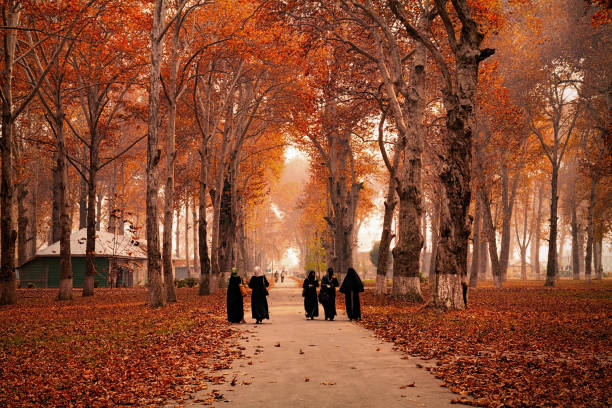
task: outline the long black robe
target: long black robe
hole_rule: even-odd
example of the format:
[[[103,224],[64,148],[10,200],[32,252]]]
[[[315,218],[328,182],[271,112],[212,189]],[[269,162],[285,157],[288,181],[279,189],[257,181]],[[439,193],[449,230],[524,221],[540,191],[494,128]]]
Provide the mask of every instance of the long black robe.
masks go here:
[[[239,323],[243,320],[244,316],[243,299],[240,289],[239,285],[242,283],[242,279],[238,276],[230,276],[229,281],[227,292],[227,316],[229,322],[235,323]]]
[[[305,279],[303,285],[304,290],[305,294],[304,299],[304,305],[306,316],[306,318],[316,317],[319,316],[318,306],[317,291],[316,287],[319,287],[319,283],[316,279],[312,280],[308,279]]]
[[[364,287],[360,278],[355,272],[349,272],[344,279],[339,291],[345,294],[345,301],[347,317],[351,320],[357,320],[361,319],[361,314],[359,294],[360,292],[364,292]]]
[[[252,276],[249,282],[249,286],[252,290],[251,299],[251,306],[252,318],[259,321],[265,319],[269,319],[268,306],[266,297],[268,293],[266,288],[269,284],[265,276]]]
[[[322,303],[325,313],[325,318],[333,319],[337,315],[335,302],[336,300],[336,289],[339,285],[338,280],[333,276],[330,280],[327,274],[322,279],[321,283],[321,287],[320,291],[328,293],[328,301]],[[331,285],[328,289],[327,285]]]

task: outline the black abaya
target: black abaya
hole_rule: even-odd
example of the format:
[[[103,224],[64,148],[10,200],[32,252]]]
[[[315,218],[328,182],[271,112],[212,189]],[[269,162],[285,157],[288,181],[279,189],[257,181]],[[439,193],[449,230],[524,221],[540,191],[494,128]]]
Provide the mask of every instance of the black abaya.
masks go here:
[[[316,288],[320,286],[317,280],[305,279],[303,284],[304,292],[304,306],[307,319],[308,318],[316,317],[319,315],[318,308],[317,292]]]
[[[239,323],[244,319],[243,298],[240,289],[239,285],[242,283],[242,279],[238,276],[231,276],[229,280],[228,288],[227,293],[227,317],[229,322],[235,323]]]
[[[340,292],[345,294],[345,301],[347,317],[351,320],[357,320],[361,319],[361,314],[359,293],[365,291],[361,280],[354,270],[348,272],[339,290]]]
[[[325,275],[322,279],[321,283],[321,287],[320,291],[328,293],[328,300],[322,303],[325,313],[325,318],[333,320],[336,315],[337,315],[335,302],[336,298],[336,287],[339,287],[338,281],[334,276],[330,279],[328,275]]]
[[[269,284],[265,276],[254,276],[250,279],[249,286],[252,290],[251,299],[251,307],[252,317],[257,321],[261,321],[264,319],[269,319],[268,306],[266,297],[268,293],[266,288]]]

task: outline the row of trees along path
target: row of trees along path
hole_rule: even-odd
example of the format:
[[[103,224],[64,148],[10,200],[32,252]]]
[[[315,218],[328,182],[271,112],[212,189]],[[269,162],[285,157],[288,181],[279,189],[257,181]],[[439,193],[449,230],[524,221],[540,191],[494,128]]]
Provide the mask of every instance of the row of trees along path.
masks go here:
[[[421,0],[417,7],[399,0],[285,1],[222,2],[191,0],[157,0],[144,6],[141,0],[29,2],[8,0],[2,3],[2,116],[0,206],[0,304],[16,303],[16,269],[34,255],[47,223],[51,242],[60,241],[60,300],[73,297],[70,237],[76,206],[80,228],[86,228],[86,267],[82,295],[94,295],[96,233],[104,216],[106,229],[146,237],[149,306],[159,307],[176,300],[173,283],[173,228],[184,207],[187,235],[190,206],[194,225],[194,263],[199,274],[201,296],[214,292],[234,264],[246,272],[279,258],[287,243],[270,235],[271,188],[277,183],[289,143],[309,156],[309,178],[291,211],[300,218],[294,240],[299,247],[302,267],[312,257],[342,273],[355,260],[355,245],[360,226],[375,207],[373,179],[386,179],[376,290],[383,295],[394,238],[392,295],[420,302],[428,215],[432,232],[429,277],[434,289],[429,304],[443,310],[463,309],[462,287],[475,286],[489,257],[494,285],[500,287],[507,278],[513,219],[525,278],[528,245],[537,277],[546,194],[550,196],[546,285],[555,286],[565,232],[559,221],[559,211],[571,229],[573,275],[602,276],[603,237],[609,231],[610,157],[610,28],[608,10],[601,1],[555,0],[555,13],[549,13],[549,1],[471,2],[464,0]],[[42,185],[52,197],[48,206],[40,203]],[[562,172],[575,175],[560,186]],[[541,48],[529,46],[535,38],[542,38]],[[391,226],[397,209],[396,232]],[[468,277],[470,246],[472,266]]]

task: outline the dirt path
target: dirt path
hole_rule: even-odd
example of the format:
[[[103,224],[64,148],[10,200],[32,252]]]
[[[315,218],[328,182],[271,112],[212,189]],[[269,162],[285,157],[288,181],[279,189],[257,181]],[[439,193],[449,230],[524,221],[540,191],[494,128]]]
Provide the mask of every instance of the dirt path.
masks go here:
[[[347,320],[346,315],[340,309],[336,320],[331,323],[322,319],[311,321],[305,319],[301,291],[290,278],[282,284],[278,283],[269,296],[270,319],[259,325],[253,325],[249,312],[244,313],[249,324],[235,325],[243,332],[239,343],[246,348],[246,358],[235,361],[231,369],[223,372],[227,380],[224,384],[211,386],[220,394],[216,407],[264,407],[268,408],[335,407],[451,407],[450,400],[456,397],[427,371],[417,367],[417,363],[424,366],[432,363],[404,356],[400,353],[392,350],[392,345],[375,338],[371,332]],[[197,406],[197,396],[184,406],[192,407]],[[230,384],[235,377],[234,385]]]

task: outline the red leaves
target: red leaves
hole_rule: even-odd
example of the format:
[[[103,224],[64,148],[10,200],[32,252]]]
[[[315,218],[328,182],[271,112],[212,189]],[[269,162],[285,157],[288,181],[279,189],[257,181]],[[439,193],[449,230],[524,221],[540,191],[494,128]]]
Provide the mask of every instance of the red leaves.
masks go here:
[[[410,354],[438,360],[437,366],[430,370],[454,392],[462,396],[452,402],[479,406],[504,407],[609,406],[612,401],[609,391],[612,387],[612,362],[609,357],[612,349],[610,309],[612,305],[612,289],[609,284],[595,289],[578,288],[549,290],[542,288],[480,289],[470,293],[471,309],[458,312],[442,313],[413,304],[389,299],[385,306],[375,306],[376,299],[369,291],[364,298],[365,303],[363,325]]]
[[[148,295],[144,289],[100,289],[95,298],[77,298],[69,302],[55,302],[56,290],[31,290],[21,292],[22,305],[0,308],[0,406],[76,406],[159,405],[170,399],[180,400],[185,394],[205,389],[211,378],[209,371],[227,367],[232,358],[242,353],[225,345],[225,338],[235,335],[224,319],[224,298],[222,293],[209,297],[197,297],[195,289],[178,289],[179,302],[159,310],[151,310],[144,305]]]

